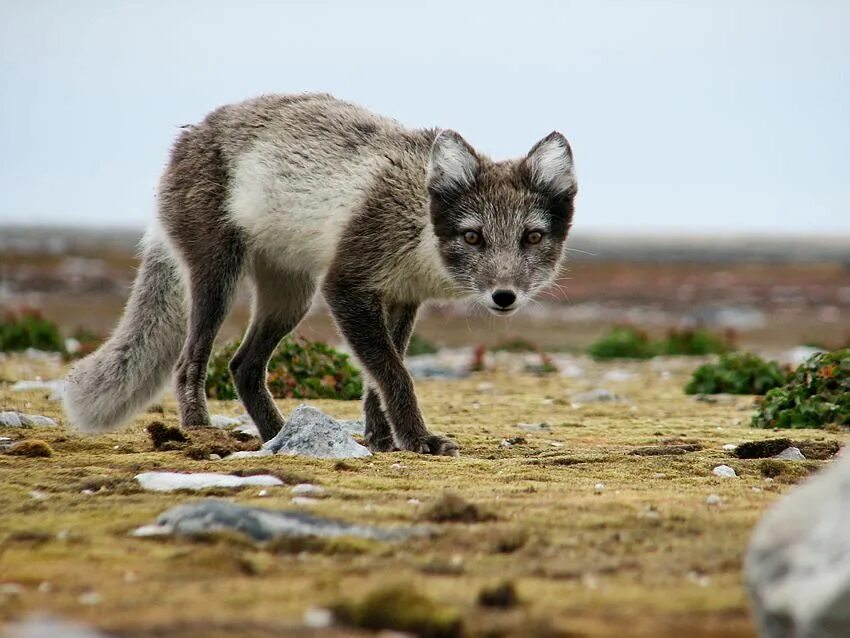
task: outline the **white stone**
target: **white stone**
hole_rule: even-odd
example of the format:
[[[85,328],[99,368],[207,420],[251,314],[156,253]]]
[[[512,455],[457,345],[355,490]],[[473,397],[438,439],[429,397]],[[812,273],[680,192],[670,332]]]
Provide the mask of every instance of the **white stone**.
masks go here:
[[[745,561],[745,573],[761,635],[772,638],[844,638],[850,635],[850,494],[850,455],[837,461],[780,500],[762,517],[753,534]]]
[[[186,473],[164,472],[145,472],[135,476],[135,478],[145,490],[167,492],[178,490],[196,490],[219,487],[226,488],[233,488],[247,486],[275,486],[284,485],[281,480],[271,475],[239,476],[215,473]]]
[[[317,629],[328,628],[334,623],[334,617],[330,610],[320,607],[313,606],[305,610],[303,621],[306,626],[310,628]]]
[[[711,506],[718,506],[722,505],[722,499],[719,495],[715,494],[709,494],[706,500],[706,505]]]
[[[238,451],[231,454],[224,458],[228,460],[237,459],[256,458],[269,456],[273,456],[274,454],[271,450],[265,449],[262,449],[254,451]]]
[[[737,477],[735,470],[731,467],[727,465],[720,465],[713,468],[712,473],[713,475],[724,478],[732,478]]]
[[[596,494],[600,494],[604,492],[605,488],[605,484],[602,482],[597,482],[594,487],[594,491]]]
[[[300,456],[307,456],[319,458],[353,458],[371,456],[369,449],[356,442],[349,431],[337,421],[314,407],[302,404],[291,413],[285,425],[275,437],[265,443],[262,447],[279,455]]]
[[[723,449],[726,451],[733,451],[737,449],[738,445],[733,443],[723,444]]]
[[[4,411],[0,413],[0,426],[11,427],[22,427],[23,423],[20,417],[19,413],[12,411]]]
[[[19,381],[13,384],[10,389],[16,392],[24,392],[41,391],[46,390],[50,392],[47,400],[56,401],[61,400],[64,393],[64,379],[46,381],[40,380],[29,380]]]

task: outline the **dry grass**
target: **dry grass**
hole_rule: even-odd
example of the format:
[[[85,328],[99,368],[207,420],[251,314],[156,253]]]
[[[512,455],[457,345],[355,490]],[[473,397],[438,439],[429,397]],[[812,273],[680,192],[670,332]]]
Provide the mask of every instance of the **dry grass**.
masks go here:
[[[40,609],[82,620],[124,636],[305,635],[300,622],[307,607],[345,604],[386,588],[410,583],[433,604],[461,618],[467,635],[524,636],[753,637],[741,575],[742,556],[750,530],[763,510],[798,479],[826,462],[808,460],[766,482],[764,459],[737,459],[722,444],[777,437],[773,432],[748,428],[752,398],[714,404],[697,402],[680,391],[694,363],[681,360],[620,364],[581,363],[589,373],[579,380],[493,372],[460,381],[418,382],[422,406],[433,430],[454,436],[464,449],[461,458],[431,458],[400,452],[344,461],[276,457],[230,461],[192,460],[179,451],[154,451],[145,427],[154,421],[177,425],[174,400],[165,398],[162,413],[143,414],[122,432],[89,438],[65,430],[0,428],[0,436],[43,439],[55,452],[49,459],[0,455],[0,583],[17,583],[25,589],[21,595],[0,597],[0,621]],[[477,522],[435,523],[440,535],[394,543],[310,543],[261,547],[227,536],[197,542],[132,539],[127,532],[195,495],[143,493],[132,477],[145,470],[272,472],[291,484],[307,480],[325,487],[327,496],[309,507],[312,512],[353,522],[386,525],[414,525],[447,491],[497,517]],[[0,383],[0,407],[64,419],[59,404],[46,401],[43,393],[19,394]],[[238,503],[292,509],[290,487],[280,487],[259,498],[257,488],[223,494]],[[570,407],[570,394],[605,386],[630,399],[629,403]],[[522,604],[506,609],[478,605],[479,592],[508,581]],[[318,401],[314,404],[336,417],[352,418],[360,414],[358,402]],[[634,380],[612,384],[599,380],[613,366],[640,373]],[[721,480],[710,473],[720,462],[733,466],[741,478]],[[0,371],[8,379],[32,363],[5,360]],[[547,432],[517,430],[517,422],[551,423]],[[214,413],[241,413],[237,402],[214,403]],[[805,438],[842,441],[841,434],[805,432]],[[80,597],[95,591],[101,599],[97,605],[83,605]],[[505,448],[499,444],[520,434],[526,442]],[[710,493],[722,496],[720,508],[705,505]],[[282,410],[291,411],[296,401],[279,401]],[[340,627],[321,635],[352,635]],[[633,454],[651,447],[659,453]]]

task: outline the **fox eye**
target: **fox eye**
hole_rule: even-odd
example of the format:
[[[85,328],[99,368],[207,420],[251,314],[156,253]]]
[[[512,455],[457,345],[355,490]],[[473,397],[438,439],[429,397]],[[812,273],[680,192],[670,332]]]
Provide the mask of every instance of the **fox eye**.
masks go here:
[[[481,244],[481,235],[475,231],[469,230],[464,232],[463,236],[466,243],[473,246]]]
[[[537,244],[541,241],[543,236],[540,231],[532,231],[527,234],[525,239],[527,243],[532,245]]]

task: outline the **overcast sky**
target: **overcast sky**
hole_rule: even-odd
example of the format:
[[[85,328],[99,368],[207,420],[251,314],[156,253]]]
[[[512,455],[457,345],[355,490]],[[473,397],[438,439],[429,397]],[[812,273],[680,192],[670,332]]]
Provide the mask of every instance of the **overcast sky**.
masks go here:
[[[142,226],[153,216],[154,186],[179,125],[197,121],[215,106],[267,92],[327,91],[413,125],[457,128],[472,144],[498,158],[521,155],[553,128],[562,131],[573,143],[581,184],[575,227],[604,231],[850,233],[850,1],[686,1],[482,2],[281,1],[0,1],[0,221]]]

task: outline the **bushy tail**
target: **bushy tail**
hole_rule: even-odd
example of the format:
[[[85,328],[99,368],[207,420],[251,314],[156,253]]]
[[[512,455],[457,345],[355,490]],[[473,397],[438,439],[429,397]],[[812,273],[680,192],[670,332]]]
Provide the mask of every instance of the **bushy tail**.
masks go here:
[[[111,337],[99,349],[76,364],[67,379],[64,396],[64,406],[72,425],[80,430],[94,432],[115,429],[153,401],[170,377],[186,334],[186,309],[184,288],[178,265],[169,250],[161,240],[148,237],[145,242],[144,256],[122,318]]]

